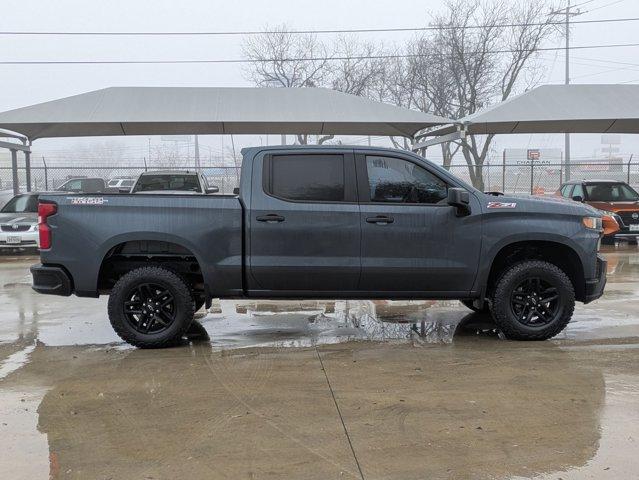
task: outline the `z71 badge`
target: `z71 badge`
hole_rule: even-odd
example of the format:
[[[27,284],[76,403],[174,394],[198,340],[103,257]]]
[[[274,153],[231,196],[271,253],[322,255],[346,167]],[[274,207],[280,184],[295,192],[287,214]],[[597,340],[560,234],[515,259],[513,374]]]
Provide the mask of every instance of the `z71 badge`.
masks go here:
[[[76,205],[102,205],[109,200],[102,197],[67,197],[71,202],[71,204]]]
[[[486,205],[488,209],[512,209],[516,208],[517,203],[513,202],[490,202]]]

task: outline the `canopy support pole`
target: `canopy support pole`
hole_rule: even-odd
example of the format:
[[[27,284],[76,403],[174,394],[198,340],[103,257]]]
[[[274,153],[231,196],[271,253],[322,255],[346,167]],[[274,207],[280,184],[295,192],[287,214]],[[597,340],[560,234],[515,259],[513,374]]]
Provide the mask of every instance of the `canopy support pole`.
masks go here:
[[[31,153],[30,151],[26,151],[24,152],[25,162],[25,168],[26,176],[25,174],[26,184],[26,188],[27,192],[31,192],[32,190],[31,179]]]
[[[17,159],[17,150],[11,149],[12,172],[12,176],[13,196],[17,195],[19,192],[18,174]]]

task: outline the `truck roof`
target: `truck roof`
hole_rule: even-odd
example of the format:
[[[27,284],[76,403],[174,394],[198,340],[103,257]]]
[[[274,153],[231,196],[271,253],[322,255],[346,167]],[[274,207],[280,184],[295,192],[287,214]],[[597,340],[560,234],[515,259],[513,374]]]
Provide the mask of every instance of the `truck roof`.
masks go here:
[[[390,153],[397,152],[398,149],[386,147],[354,145],[344,144],[338,145],[280,145],[262,146],[246,147],[241,150],[241,153],[244,154],[250,151],[281,150],[351,150],[386,151]],[[403,153],[407,153],[415,155],[415,153],[407,150],[405,151],[402,150]]]

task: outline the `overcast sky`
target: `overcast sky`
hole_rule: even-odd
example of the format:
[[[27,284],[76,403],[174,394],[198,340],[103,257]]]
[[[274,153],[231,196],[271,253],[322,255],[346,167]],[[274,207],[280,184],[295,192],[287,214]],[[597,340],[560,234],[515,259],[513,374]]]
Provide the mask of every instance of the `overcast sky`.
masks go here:
[[[430,13],[440,10],[444,2],[439,0],[395,0],[391,2],[379,2],[368,0],[272,1],[154,0],[113,0],[107,1],[55,0],[3,0],[0,4],[0,30],[73,31],[176,31],[256,30],[285,23],[292,29],[413,27],[427,25]],[[54,65],[0,66],[0,111],[110,86],[248,86],[239,64],[195,65]],[[86,37],[0,36],[0,60],[75,60],[226,59],[241,57],[241,37]],[[639,83],[639,47],[574,51],[571,67],[573,83]],[[575,25],[572,31],[573,45],[585,45],[639,42],[639,21],[613,24]],[[579,19],[639,17],[639,2],[635,0],[591,0],[581,8],[589,11]],[[556,135],[499,137],[493,153],[499,156],[503,147],[563,147],[563,137]],[[564,74],[564,52],[547,52],[543,54],[544,83],[562,83]],[[600,143],[600,135],[573,136],[573,156],[590,156]],[[70,148],[80,141],[76,140],[43,140],[36,142],[35,148],[41,150]],[[366,36],[400,44],[412,35],[408,33],[381,33]],[[639,152],[639,138],[624,136],[622,150],[627,153]],[[221,138],[207,137],[203,142],[217,149],[221,147]],[[147,138],[126,140],[133,145],[147,144]],[[239,138],[239,145],[259,141],[254,138]],[[627,62],[635,65],[625,65],[612,62]],[[573,0],[573,4],[587,1]]]

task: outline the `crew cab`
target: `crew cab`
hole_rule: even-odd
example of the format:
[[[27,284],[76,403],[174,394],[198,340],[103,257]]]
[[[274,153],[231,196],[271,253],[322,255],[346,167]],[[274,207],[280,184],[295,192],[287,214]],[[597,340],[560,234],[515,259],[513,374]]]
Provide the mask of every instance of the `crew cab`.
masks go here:
[[[38,293],[92,297],[109,294],[108,313],[113,327],[123,340],[140,347],[162,347],[175,344],[189,328],[195,310],[217,298],[461,299],[471,309],[491,312],[496,323],[510,339],[545,340],[562,331],[571,318],[576,301],[587,303],[601,297],[606,280],[606,261],[597,254],[602,231],[600,212],[580,203],[534,197],[509,197],[482,193],[421,156],[403,151],[376,148],[287,146],[245,148],[238,195],[153,194],[47,195],[39,198],[41,264],[32,266],[33,287]]]

